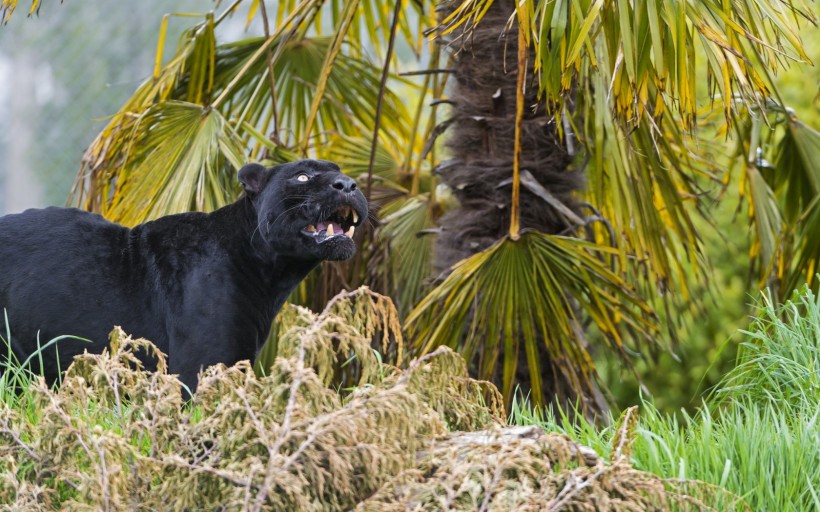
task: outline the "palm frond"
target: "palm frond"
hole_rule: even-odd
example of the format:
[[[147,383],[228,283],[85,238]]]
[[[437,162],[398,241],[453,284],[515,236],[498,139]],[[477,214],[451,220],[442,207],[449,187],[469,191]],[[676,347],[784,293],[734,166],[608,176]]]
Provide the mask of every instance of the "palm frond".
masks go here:
[[[595,322],[612,348],[625,357],[623,329],[633,330],[638,336],[652,338],[656,330],[649,308],[618,275],[612,272],[598,257],[610,255],[615,251],[576,239],[526,231],[518,241],[503,239],[489,249],[462,261],[453,267],[451,274],[425,297],[408,317],[405,324],[416,347],[424,354],[441,345],[457,348],[471,364],[476,364],[479,378],[488,379],[497,371],[497,362],[503,365],[503,393],[506,400],[512,396],[518,351],[525,351],[535,399],[540,403],[542,386],[540,366],[545,363],[539,356],[542,342],[554,367],[581,397],[593,395],[595,368],[580,331],[579,309]],[[483,353],[476,353],[480,345]]]
[[[176,212],[193,210],[210,211],[225,205],[234,200],[238,190],[233,172],[245,163],[243,144],[233,127],[215,110],[205,109],[199,105],[169,100],[149,108],[136,122],[128,148],[125,163],[117,177],[117,193],[110,204],[101,211],[108,218],[126,225],[134,225],[149,219]]]
[[[470,27],[474,26],[480,22],[489,9],[494,0],[463,0],[454,8],[450,14],[440,21],[438,29],[442,35],[446,35],[454,31],[463,25]]]
[[[746,168],[746,176],[744,182],[744,190],[749,202],[749,217],[754,229],[754,235],[750,249],[750,255],[759,270],[760,285],[764,286],[768,284],[773,285],[777,284],[768,280],[772,274],[775,258],[783,231],[784,223],[777,199],[773,191],[757,167],[753,165]]]
[[[333,155],[336,162],[340,164],[349,175],[356,177],[367,174],[368,170],[370,147],[370,141],[364,136],[356,137],[352,136],[338,135],[331,138],[325,150],[320,148],[320,154]],[[392,147],[380,143],[377,148],[373,167],[374,173],[383,180],[400,188],[400,172],[399,156]]]
[[[377,145],[373,163],[374,193],[371,197],[378,207],[385,203],[384,199],[390,200],[398,194],[405,195],[409,194],[414,178],[418,177],[418,193],[430,191],[431,177],[430,168],[420,161],[414,169],[408,169],[402,161],[406,157],[401,152],[409,151],[412,159],[419,158],[423,150],[423,139],[417,138],[415,144],[410,141],[403,142],[403,146],[395,146],[382,139]],[[363,136],[358,137],[338,135],[330,139],[329,143],[317,150],[320,157],[332,159],[338,163],[347,174],[364,182],[369,171],[370,140]]]
[[[218,110],[220,117],[231,121],[233,134],[241,140],[241,152],[273,160],[293,157],[281,146],[302,140],[306,135],[308,113],[314,101],[317,81],[323,76],[327,79],[325,94],[316,114],[313,133],[317,144],[336,134],[359,134],[374,123],[374,106],[380,68],[341,53],[330,68],[324,63],[330,40],[301,38],[279,43],[274,63],[270,66],[258,56],[269,40],[265,38],[252,38],[225,45],[216,45],[214,37],[215,20],[209,15],[204,21],[186,33],[176,53],[154,78],[144,83],[112,119],[88,149],[74,189],[74,202],[96,211],[113,212],[112,205],[123,192],[120,173],[130,173],[141,155],[130,151],[139,124],[156,104],[179,100],[208,107],[215,98],[221,101]],[[405,139],[410,122],[408,112],[396,94],[389,92],[384,97],[384,137],[393,143]],[[216,194],[193,205],[174,200],[167,204],[188,208],[201,204],[222,204],[225,200],[216,191],[216,183],[209,187]],[[276,76],[276,106],[282,138],[276,133],[268,137],[273,130],[274,97],[268,73],[273,69]],[[168,149],[168,154],[183,153],[186,148]],[[233,178],[220,176],[220,184],[229,183]],[[152,174],[141,174],[128,179],[150,178]],[[151,213],[169,212],[162,208]],[[174,142],[182,144],[186,140],[179,138]],[[153,189],[161,184],[144,185]],[[192,185],[190,180],[178,184]]]
[[[601,71],[610,78],[606,88],[595,93],[608,95],[612,113],[624,125],[637,125],[646,115],[656,118],[666,111],[677,111],[686,129],[693,129],[698,107],[696,102],[699,74],[695,72],[696,48],[706,56],[706,69],[718,92],[716,97],[722,104],[727,116],[737,108],[739,97],[746,104],[761,104],[761,98],[768,95],[771,87],[764,68],[778,69],[787,61],[808,61],[797,34],[797,18],[802,17],[812,23],[817,21],[809,2],[771,3],[765,0],[751,0],[747,2],[685,2],[577,0],[528,0],[517,4],[517,19],[531,32],[536,45],[536,71],[547,103],[563,106],[568,93],[587,69],[601,67]],[[462,6],[475,6],[476,0],[464,0]]]
[[[331,0],[323,2],[310,4],[309,9],[316,14],[305,20],[304,34],[311,36],[328,33],[337,29],[345,17],[345,13],[352,5],[353,9],[347,40],[354,43],[358,52],[366,46],[372,46],[377,54],[382,54],[387,40],[388,27],[390,26],[389,14],[392,4],[378,0]],[[402,37],[402,43],[419,55],[424,41],[418,29],[418,20],[425,18],[425,2],[405,0],[398,0],[403,2],[403,11],[405,15],[400,19],[399,32]],[[282,26],[290,14],[306,7],[305,0],[285,0],[275,2],[276,7],[266,11],[274,19],[269,20],[277,26]],[[261,0],[245,0],[244,4],[250,4],[246,18],[246,24],[250,24],[253,18],[263,16],[263,10],[258,8]],[[356,53],[357,58],[363,57],[361,53]]]
[[[110,207],[110,199],[116,191],[116,179],[119,173],[128,163],[129,148],[135,128],[143,113],[154,105],[170,100],[190,101],[191,96],[201,99],[211,94],[213,89],[203,90],[204,86],[212,88],[213,80],[193,80],[201,86],[198,91],[187,85],[189,76],[196,77],[212,76],[209,71],[215,68],[213,48],[215,44],[214,19],[209,15],[200,23],[185,32],[181,38],[175,55],[150,79],[142,84],[111,119],[87,149],[72,190],[72,202],[92,211],[102,211]],[[163,47],[159,46],[157,59],[161,60]]]
[[[776,270],[777,277],[784,284],[781,288],[781,299],[786,299],[791,290],[797,289],[801,283],[815,284],[820,258],[820,216],[820,155],[820,133],[803,124],[792,116],[788,116],[784,133],[776,150],[776,160],[774,176],[771,185],[782,199],[783,217],[789,229],[783,235]]]
[[[315,145],[323,143],[331,136],[337,133],[357,135],[373,124],[375,113],[374,107],[379,80],[380,67],[341,52],[332,62],[326,62],[332,38],[303,38],[278,43],[272,66],[275,77],[275,93],[280,133],[273,134],[287,147],[300,143],[310,128],[310,135],[317,138]],[[267,40],[263,38],[249,38],[237,42],[218,46],[216,56],[215,88],[223,98],[223,104],[218,107],[230,118],[237,118],[254,126],[263,134],[272,131],[272,96],[268,64],[256,57]],[[385,97],[383,111],[384,135],[389,138],[400,139],[407,130],[408,112],[399,97],[391,91]],[[320,80],[325,80],[323,101],[316,103],[317,89]],[[310,123],[311,108],[317,104],[314,122]]]
[[[717,163],[702,156],[709,149],[713,149],[708,141],[695,141],[688,139],[676,123],[663,123],[661,134],[656,133],[657,127],[641,124],[629,132],[611,117],[602,97],[598,95],[592,117],[585,120],[583,141],[590,152],[590,159],[586,167],[588,185],[586,193],[591,203],[597,206],[619,236],[616,240],[610,240],[611,233],[602,226],[596,226],[595,239],[602,244],[616,244],[619,254],[619,265],[622,270],[629,268],[628,261],[635,256],[645,276],[652,284],[646,290],[650,296],[657,285],[663,289],[673,281],[681,287],[683,299],[687,299],[687,282],[682,276],[688,266],[696,277],[701,277],[702,250],[693,217],[701,207],[700,197],[704,195],[699,183],[719,181]],[[593,88],[605,87],[605,80],[599,76],[593,79]],[[584,88],[582,96],[592,92]]]
[[[354,135],[368,131],[375,121],[375,108],[379,87],[381,69],[367,62],[340,54],[327,78],[325,101],[319,105],[316,122],[312,134],[322,141],[334,133]],[[308,128],[308,114],[316,92],[315,85],[325,69],[325,56],[329,50],[330,38],[303,40],[293,51],[293,57],[277,72],[280,110],[283,124],[297,134],[306,134]],[[382,124],[385,136],[395,143],[408,137],[400,135],[407,131],[409,115],[403,102],[389,89],[383,101],[382,112]]]
[[[380,212],[382,227],[378,230],[379,242],[388,246],[390,257],[386,261],[390,278],[390,295],[395,297],[399,312],[404,316],[415,306],[429,287],[428,282],[432,273],[433,249],[434,241],[433,237],[425,234],[425,230],[431,230],[436,227],[434,209],[429,206],[429,194],[418,195],[399,198],[385,205]]]
[[[757,275],[759,287],[770,287],[774,296],[786,301],[793,290],[805,283],[811,285],[815,282],[820,252],[820,244],[814,234],[820,227],[820,214],[817,209],[820,193],[820,134],[797,119],[792,110],[773,105],[766,114],[754,110],[735,127],[739,143],[733,158],[743,170],[740,186],[741,196],[748,204],[748,214],[753,229],[750,250],[752,269]]]
[[[334,63],[339,54],[359,5],[359,0],[350,0],[345,3],[340,21],[337,25],[336,31],[332,38],[325,56],[321,71],[316,81],[316,90],[310,108],[306,123],[306,128],[304,131],[304,137],[303,148],[307,149],[312,128],[314,122],[319,108],[323,100],[325,90],[330,74],[334,68]]]
[[[3,24],[8,23],[16,8],[19,0],[0,0],[0,16]],[[31,0],[31,5],[28,14],[29,16],[39,11],[40,4],[40,0]]]

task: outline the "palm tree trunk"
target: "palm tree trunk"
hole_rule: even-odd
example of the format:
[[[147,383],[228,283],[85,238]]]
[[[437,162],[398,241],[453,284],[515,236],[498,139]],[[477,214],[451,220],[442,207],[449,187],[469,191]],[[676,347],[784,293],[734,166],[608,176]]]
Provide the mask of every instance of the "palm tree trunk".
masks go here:
[[[436,271],[445,272],[456,262],[487,248],[507,234],[510,225],[511,183],[514,147],[517,70],[517,24],[507,27],[515,5],[511,0],[496,0],[477,26],[468,25],[447,36],[455,82],[450,92],[453,109],[452,123],[448,129],[447,145],[451,158],[440,167],[441,180],[451,188],[461,205],[440,218],[442,233],[436,244]],[[578,203],[575,194],[584,184],[581,174],[568,168],[572,158],[558,137],[554,119],[537,96],[537,83],[533,82],[532,53],[530,53],[522,137],[521,169],[570,209],[578,212]],[[572,232],[576,228],[566,216],[528,189],[525,182],[521,189],[521,227],[552,234]],[[543,403],[576,399],[571,386],[552,365],[544,344],[540,344],[542,351],[541,371],[545,389]],[[521,347],[517,372],[518,383],[526,393],[529,381],[525,352]],[[441,12],[441,20],[450,13],[451,2]],[[602,407],[596,397],[587,397]]]

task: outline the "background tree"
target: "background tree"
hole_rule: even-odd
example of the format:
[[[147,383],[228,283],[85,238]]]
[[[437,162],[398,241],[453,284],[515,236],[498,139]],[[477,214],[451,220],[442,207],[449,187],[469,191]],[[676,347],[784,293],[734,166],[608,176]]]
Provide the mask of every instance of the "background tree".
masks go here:
[[[650,303],[673,309],[690,300],[690,275],[704,281],[706,255],[695,223],[709,192],[736,183],[744,197],[755,234],[751,250],[760,284],[780,285],[782,293],[814,275],[819,246],[803,234],[817,231],[818,135],[785,108],[770,75],[791,61],[808,61],[797,36],[799,21],[816,22],[808,3],[569,0],[512,2],[479,0],[443,3],[303,0],[279,2],[274,13],[258,0],[238,0],[207,15],[186,33],[167,60],[162,26],[155,73],[114,116],[87,152],[75,188],[75,201],[127,225],[179,210],[216,208],[235,197],[234,168],[247,158],[275,162],[304,155],[333,159],[361,180],[382,220],[373,232],[361,233],[366,247],[352,264],[331,266],[301,289],[301,299],[324,300],[339,288],[366,283],[395,297],[421,352],[443,343],[460,348],[481,377],[497,377],[507,399],[512,394],[515,375],[526,366],[535,401],[578,400],[590,412],[602,407],[586,334],[593,327],[627,366],[630,352],[657,345],[660,335]],[[219,43],[216,28],[241,8],[249,20],[259,17],[265,22],[265,36]],[[391,74],[404,66],[425,69],[418,81]],[[432,142],[447,129],[448,152]],[[724,171],[726,153],[732,154],[733,173]],[[428,44],[424,29],[437,36]]]

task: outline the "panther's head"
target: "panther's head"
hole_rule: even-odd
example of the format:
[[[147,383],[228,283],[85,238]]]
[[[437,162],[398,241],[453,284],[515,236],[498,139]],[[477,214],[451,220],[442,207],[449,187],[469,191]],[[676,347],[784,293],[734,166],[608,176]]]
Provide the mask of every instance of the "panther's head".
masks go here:
[[[368,211],[367,201],[353,179],[341,173],[340,168],[332,162],[320,160],[302,160],[269,168],[256,164],[249,164],[240,169],[238,177],[257,214],[257,229],[254,236],[261,236],[266,246],[281,255],[306,260],[346,260],[355,254],[355,245],[352,239],[355,229],[367,219]]]

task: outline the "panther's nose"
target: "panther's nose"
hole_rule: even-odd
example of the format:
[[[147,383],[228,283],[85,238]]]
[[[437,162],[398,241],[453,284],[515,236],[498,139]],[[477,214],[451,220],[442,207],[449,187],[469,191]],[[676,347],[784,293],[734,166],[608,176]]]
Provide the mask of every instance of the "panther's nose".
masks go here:
[[[356,181],[347,176],[341,176],[335,180],[332,184],[333,188],[342,192],[349,193],[354,191],[357,187]]]

